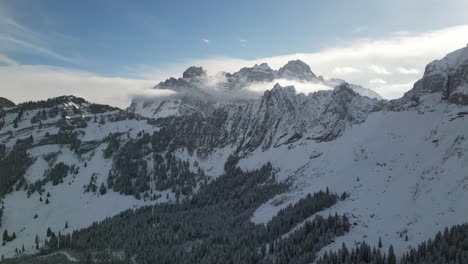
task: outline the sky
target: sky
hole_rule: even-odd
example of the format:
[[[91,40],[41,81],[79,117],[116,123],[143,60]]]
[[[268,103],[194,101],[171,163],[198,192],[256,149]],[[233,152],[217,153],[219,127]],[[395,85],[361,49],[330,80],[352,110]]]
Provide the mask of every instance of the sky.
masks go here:
[[[314,72],[327,78],[335,77],[373,89],[389,100],[402,96],[423,73],[426,64],[456,49],[465,47],[468,42],[468,0],[441,1],[435,0],[379,0],[330,1],[302,0],[281,1],[277,0],[238,1],[192,0],[152,1],[95,0],[71,1],[47,0],[0,0],[0,95],[17,102],[42,99],[67,94],[81,96],[91,101],[124,107],[128,106],[132,96],[140,93],[171,76],[178,77],[190,65],[203,66],[211,75],[221,71],[236,71],[242,67],[266,61],[275,70],[291,59],[300,59],[309,64]]]

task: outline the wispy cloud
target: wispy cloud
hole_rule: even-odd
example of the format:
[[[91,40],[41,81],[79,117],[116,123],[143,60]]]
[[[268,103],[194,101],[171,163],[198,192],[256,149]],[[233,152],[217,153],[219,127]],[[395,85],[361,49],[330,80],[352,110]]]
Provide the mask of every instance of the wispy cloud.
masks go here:
[[[211,40],[210,40],[206,38],[201,38],[202,42],[208,45],[211,43]]]
[[[6,53],[13,52],[17,52],[35,54],[52,58],[58,60],[73,64],[82,64],[82,59],[75,56],[69,56],[63,55],[51,48],[51,42],[55,37],[63,39],[63,33],[60,37],[55,34],[45,34],[35,31],[20,23],[13,18],[3,12],[0,12],[0,52]]]
[[[367,31],[369,28],[366,26],[357,26],[359,27],[355,27],[352,31],[353,34],[357,34]]]
[[[240,42],[240,46],[244,48],[247,47],[247,40],[245,39],[240,39],[239,42]]]
[[[384,84],[388,83],[384,80],[379,78],[377,78],[369,80],[369,83],[372,84]]]
[[[387,75],[391,74],[390,73],[385,67],[376,65],[372,65],[368,67],[370,70],[378,74]]]
[[[345,75],[357,73],[361,72],[361,70],[353,67],[349,67],[349,66],[347,67],[335,67],[332,72],[335,74],[341,75]]]
[[[19,63],[14,60],[3,54],[0,54],[0,64],[4,64],[7,65],[12,66],[19,65],[17,64]]]
[[[417,69],[413,68],[410,68],[400,67],[396,70],[400,73],[403,74],[419,74],[421,71]]]

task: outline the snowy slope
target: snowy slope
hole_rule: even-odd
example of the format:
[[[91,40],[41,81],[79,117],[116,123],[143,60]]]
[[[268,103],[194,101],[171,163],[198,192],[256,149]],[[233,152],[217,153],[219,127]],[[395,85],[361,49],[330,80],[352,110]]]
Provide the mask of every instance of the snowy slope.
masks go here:
[[[339,238],[329,247],[337,248],[344,242],[351,246],[363,240],[376,244],[380,236],[386,246],[393,244],[398,252],[404,252],[407,246],[414,245],[432,237],[446,226],[462,223],[468,221],[468,213],[465,202],[468,198],[468,176],[467,172],[468,160],[468,142],[465,135],[468,124],[468,117],[450,120],[461,111],[467,111],[467,107],[441,106],[435,111],[421,114],[416,111],[398,112],[380,112],[371,114],[366,122],[349,128],[341,137],[334,141],[318,143],[310,142],[297,142],[291,145],[259,153],[254,153],[240,163],[244,169],[253,168],[269,160],[280,169],[281,178],[294,178],[294,186],[291,192],[275,199],[285,201],[282,205],[276,207],[268,203],[258,209],[251,220],[257,223],[266,222],[280,209],[309,193],[327,188],[340,193],[345,191],[351,196],[322,214],[336,213],[348,215],[353,225],[351,232]],[[409,238],[409,242],[404,241],[406,233]],[[313,153],[322,153],[318,158]]]
[[[26,107],[15,128],[14,121],[19,113],[13,108],[2,109],[6,111],[4,118],[5,125],[0,131],[0,141],[10,150],[18,139],[25,139],[32,136],[34,141],[33,146],[27,150],[33,162],[24,175],[27,184],[31,184],[44,178],[46,171],[59,162],[63,162],[68,165],[74,165],[80,171],[76,174],[69,173],[59,185],[53,186],[51,182],[46,183],[42,194],[36,191],[28,196],[28,192],[22,188],[5,196],[2,202],[4,206],[0,232],[7,230],[10,235],[14,232],[17,238],[0,248],[0,253],[6,257],[13,257],[16,249],[20,250],[24,246],[26,253],[35,253],[35,236],[38,235],[41,245],[46,237],[46,230],[50,227],[53,232],[68,233],[76,229],[88,226],[95,222],[116,214],[124,210],[156,202],[166,202],[166,192],[161,192],[161,198],[156,201],[148,201],[138,200],[131,196],[125,196],[110,190],[103,196],[98,193],[84,192],[84,186],[88,184],[92,175],[96,175],[96,185],[106,184],[108,174],[112,164],[112,160],[104,158],[102,154],[107,145],[103,139],[111,133],[124,133],[130,137],[137,137],[138,132],[145,130],[154,131],[158,128],[147,124],[146,120],[126,119],[111,122],[110,119],[118,116],[118,111],[111,109],[94,114],[89,111],[89,103],[80,101],[83,99],[72,97],[55,98],[56,102],[49,104],[53,107]],[[69,125],[77,120],[86,120],[88,126],[78,129],[83,151],[87,145],[91,148],[81,154],[71,150],[69,145],[57,144],[42,144],[41,141],[60,132],[59,123],[63,121]],[[48,112],[58,108],[59,113],[54,117],[48,117],[32,124],[31,119],[39,114],[44,110]],[[104,124],[100,123],[101,118],[108,121]],[[68,115],[63,118],[60,113]],[[171,193],[168,198],[173,199]],[[95,115],[97,122],[93,121]],[[68,222],[68,228],[64,227]],[[46,204],[46,199],[50,201]]]

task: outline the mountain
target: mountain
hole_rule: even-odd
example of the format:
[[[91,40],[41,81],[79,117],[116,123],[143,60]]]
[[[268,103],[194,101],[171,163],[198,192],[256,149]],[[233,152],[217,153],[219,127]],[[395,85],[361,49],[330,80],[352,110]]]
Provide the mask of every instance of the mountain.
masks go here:
[[[221,101],[212,93],[209,100],[195,100],[193,96],[171,97],[161,107],[165,112],[142,113],[152,101],[135,102],[126,110],[91,103],[77,97],[66,96],[0,108],[0,191],[3,205],[0,232],[5,233],[0,253],[6,257],[40,252],[46,256],[26,256],[17,260],[32,264],[45,258],[52,263],[69,263],[75,259],[112,259],[118,263],[153,263],[157,261],[172,263],[218,263],[236,259],[240,264],[249,259],[256,263],[310,263],[327,252],[341,249],[343,243],[350,249],[362,241],[374,246],[381,242],[387,256],[391,244],[397,257],[449,226],[467,223],[468,180],[466,173],[468,142],[466,138],[468,104],[464,97],[468,92],[468,48],[463,48],[429,64],[422,78],[402,98],[389,101],[362,96],[348,83],[335,80],[335,88],[308,94],[297,93],[294,87],[276,85],[255,99]],[[202,68],[192,67],[181,78],[168,80],[157,85],[155,89],[178,89],[178,93],[204,93],[200,83],[208,77]],[[240,70],[243,74],[226,75],[237,80],[262,80],[278,73],[264,64]],[[303,63],[294,62],[281,71],[290,77],[312,76]],[[240,88],[233,86],[220,94],[230,93]],[[175,101],[180,103],[164,106]]]
[[[172,90],[177,94],[164,98],[157,99],[151,98],[135,98],[128,110],[144,116],[153,118],[166,117],[172,115],[184,115],[198,112],[204,115],[208,115],[216,108],[231,105],[242,105],[259,97],[259,95],[249,90],[250,86],[258,84],[270,83],[273,88],[275,83],[284,80],[301,82],[312,86],[320,84],[331,89],[340,86],[346,82],[344,80],[334,79],[325,80],[316,76],[307,64],[299,60],[292,60],[276,71],[270,68],[268,64],[264,63],[250,67],[245,67],[234,73],[229,73],[221,72],[214,76],[208,76],[206,72],[203,68],[194,66],[190,67],[183,73],[182,78],[170,78],[156,85],[154,89]],[[357,85],[346,84],[353,90],[359,94],[370,98],[383,99],[379,94],[369,89]]]
[[[7,107],[11,107],[15,105],[13,102],[3,97],[0,97],[0,108]]]
[[[276,74],[276,78],[282,78],[292,80],[309,81],[313,81],[318,80],[317,76],[315,75],[307,64],[300,60],[292,60],[294,61],[290,61],[285,65],[278,70]]]
[[[362,96],[366,96],[370,98],[374,98],[376,99],[383,100],[383,98],[376,92],[370,89],[363,87],[359,85],[349,84],[350,88],[357,93]],[[344,83],[345,83],[345,81],[341,79],[333,78],[332,79],[324,80],[325,84],[332,87],[336,87]]]

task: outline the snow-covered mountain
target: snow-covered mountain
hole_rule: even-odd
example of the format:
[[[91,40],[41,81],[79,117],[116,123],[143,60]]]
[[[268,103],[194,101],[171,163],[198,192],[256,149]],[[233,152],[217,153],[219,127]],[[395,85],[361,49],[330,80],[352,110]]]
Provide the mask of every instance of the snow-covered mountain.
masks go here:
[[[320,85],[325,88],[332,89],[345,83],[345,80],[335,79],[331,79],[325,80],[316,76],[307,64],[299,60],[290,61],[285,65],[276,71],[270,68],[268,64],[264,63],[250,67],[245,67],[234,73],[229,73],[221,72],[214,76],[208,76],[205,70],[200,67],[189,67],[183,74],[182,78],[170,78],[165,81],[158,84],[153,89],[173,90],[177,94],[163,98],[156,99],[152,98],[135,98],[129,108],[130,111],[148,117],[155,118],[166,117],[172,115],[182,115],[191,114],[195,111],[199,112],[203,114],[208,114],[216,108],[232,105],[241,105],[260,97],[248,89],[250,86],[263,83],[268,83],[273,87],[274,83],[281,82],[282,80],[299,82],[312,87],[316,85]],[[373,90],[356,85],[348,84],[348,87],[359,94],[370,98],[383,99],[380,95]]]
[[[468,218],[465,202],[468,198],[468,140],[465,135],[468,124],[468,48],[463,48],[429,64],[422,78],[400,99],[387,101],[361,95],[357,87],[340,80],[328,80],[333,89],[307,94],[297,93],[294,87],[276,85],[258,98],[221,101],[202,87],[210,77],[202,68],[190,67],[179,80],[172,78],[157,85],[155,89],[172,89],[180,95],[155,103],[136,99],[127,111],[90,103],[80,98],[68,96],[16,105],[6,103],[0,107],[0,174],[3,210],[0,232],[15,233],[16,238],[0,247],[0,254],[12,258],[23,245],[27,253],[37,252],[35,235],[43,245],[47,228],[66,234],[129,208],[188,199],[204,185],[222,174],[229,156],[236,156],[241,170],[254,170],[269,162],[275,168],[276,180],[290,185],[287,191],[279,194],[256,209],[250,220],[259,224],[267,222],[282,209],[311,193],[328,188],[333,192],[349,194],[347,198],[319,214],[339,213],[348,217],[352,224],[352,229],[322,250],[339,248],[343,242],[352,247],[356,242],[365,240],[374,245],[381,237],[386,247],[392,243],[399,254],[434,235],[445,227],[466,222]],[[251,81],[271,81],[278,77],[327,83],[314,75],[307,64],[293,60],[276,72],[265,64],[243,69],[233,74],[227,74],[221,94],[235,92]]]

